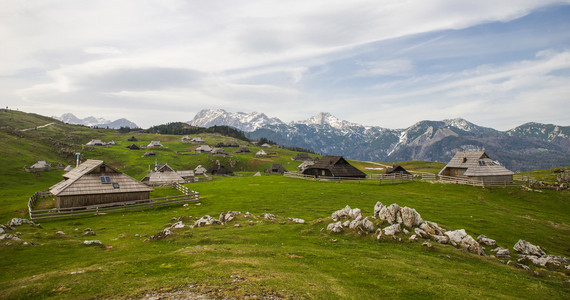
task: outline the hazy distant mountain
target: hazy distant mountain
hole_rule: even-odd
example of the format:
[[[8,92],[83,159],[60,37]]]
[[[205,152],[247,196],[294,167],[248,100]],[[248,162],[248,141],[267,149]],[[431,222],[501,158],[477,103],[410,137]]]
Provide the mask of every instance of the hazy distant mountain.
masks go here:
[[[270,118],[261,113],[230,113],[223,110],[201,110],[189,124],[205,127],[216,125],[227,125],[248,132],[252,139],[265,137],[282,145],[306,148],[322,154],[341,155],[352,159],[390,162],[408,160],[426,160],[446,162],[458,151],[469,150],[486,150],[493,159],[498,160],[508,168],[517,171],[570,165],[570,127],[535,123],[527,123],[505,132],[477,125],[460,118],[438,121],[421,121],[405,129],[390,129],[374,126],[366,126],[341,120],[328,113],[320,113],[304,121],[285,123],[276,118]]]
[[[70,113],[66,113],[59,117],[54,116],[55,119],[65,122],[65,123],[83,125],[93,127],[107,128],[118,129],[122,127],[139,128],[135,123],[123,118],[113,121],[107,120],[103,118],[98,118],[91,116],[83,119],[77,118],[74,114]]]

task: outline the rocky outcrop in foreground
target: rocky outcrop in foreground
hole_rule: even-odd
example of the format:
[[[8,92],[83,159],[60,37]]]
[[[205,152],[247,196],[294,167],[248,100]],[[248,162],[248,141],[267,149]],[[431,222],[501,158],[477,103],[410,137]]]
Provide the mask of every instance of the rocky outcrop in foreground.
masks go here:
[[[445,230],[436,223],[424,220],[414,208],[402,207],[395,203],[385,207],[380,201],[374,207],[374,216],[363,217],[360,209],[347,206],[342,209],[332,213],[331,218],[334,223],[329,223],[326,229],[333,233],[340,233],[348,231],[364,234],[375,233],[377,240],[381,241],[387,238],[402,241],[402,237],[408,236],[407,240],[413,242],[423,240],[430,240],[442,244],[449,244],[455,247],[471,253],[483,256],[491,255],[500,259],[507,259],[511,257],[509,249],[498,246],[496,241],[484,235],[479,235],[476,240],[463,229]],[[528,269],[527,262],[543,267],[563,267],[570,270],[570,260],[562,256],[547,255],[542,247],[531,244],[523,240],[519,240],[513,247],[519,258],[514,264],[521,268]],[[434,247],[430,242],[424,241],[423,245],[429,248]],[[491,248],[487,254],[485,246]],[[513,264],[512,260],[502,262]]]

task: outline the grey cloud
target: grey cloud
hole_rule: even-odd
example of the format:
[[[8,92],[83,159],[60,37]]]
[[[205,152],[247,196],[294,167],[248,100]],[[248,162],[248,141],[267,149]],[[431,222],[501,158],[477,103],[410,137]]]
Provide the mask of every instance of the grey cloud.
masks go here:
[[[126,90],[133,91],[160,90],[170,88],[189,87],[198,85],[204,74],[194,70],[170,68],[138,68],[134,69],[119,69],[95,75],[86,75],[77,80],[76,84],[82,88],[110,92],[122,91]]]

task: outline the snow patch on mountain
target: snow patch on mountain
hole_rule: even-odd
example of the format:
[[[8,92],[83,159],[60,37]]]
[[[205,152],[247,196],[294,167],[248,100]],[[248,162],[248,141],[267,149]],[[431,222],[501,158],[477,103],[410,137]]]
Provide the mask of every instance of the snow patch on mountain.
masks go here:
[[[278,125],[285,123],[277,118],[268,118],[265,114],[256,112],[247,113],[241,112],[228,112],[222,109],[204,109],[197,113],[193,119],[187,123],[193,126],[203,127],[220,126],[230,126],[246,132],[250,132],[269,125]]]

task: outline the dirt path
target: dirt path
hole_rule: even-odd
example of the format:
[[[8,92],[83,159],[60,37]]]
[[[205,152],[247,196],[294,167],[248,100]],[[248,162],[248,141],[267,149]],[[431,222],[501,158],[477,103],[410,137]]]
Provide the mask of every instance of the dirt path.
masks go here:
[[[21,131],[27,131],[37,129],[44,128],[53,124],[55,123],[53,122],[51,123],[50,123],[43,125],[31,128],[22,129]]]

